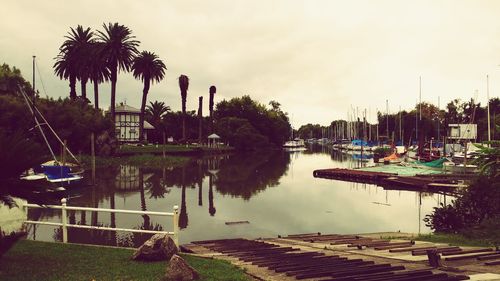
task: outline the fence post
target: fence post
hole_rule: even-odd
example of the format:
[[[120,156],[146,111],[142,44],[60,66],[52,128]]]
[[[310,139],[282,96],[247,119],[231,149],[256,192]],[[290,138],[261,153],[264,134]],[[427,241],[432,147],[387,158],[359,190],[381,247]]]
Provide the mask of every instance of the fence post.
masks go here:
[[[62,208],[62,229],[63,243],[67,243],[68,242],[67,231],[67,216],[66,203],[67,201],[64,197],[62,200],[61,198]]]
[[[178,214],[178,207],[176,204],[173,208],[174,213],[173,218],[174,237],[174,241],[178,248],[179,246],[179,235]]]

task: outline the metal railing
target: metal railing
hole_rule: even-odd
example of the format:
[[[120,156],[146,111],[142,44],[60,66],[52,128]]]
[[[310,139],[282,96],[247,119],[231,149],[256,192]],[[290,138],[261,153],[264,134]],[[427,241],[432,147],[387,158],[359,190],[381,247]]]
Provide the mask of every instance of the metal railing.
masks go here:
[[[24,211],[28,214],[28,208],[57,209],[61,210],[61,222],[34,221],[30,220],[26,220],[25,223],[30,224],[41,225],[58,226],[62,227],[63,244],[68,242],[68,234],[67,230],[69,227],[76,228],[99,230],[116,231],[155,234],[160,233],[170,235],[178,247],[179,243],[178,206],[173,206],[173,213],[165,212],[143,211],[113,209],[99,208],[85,207],[67,206],[67,201],[64,197],[61,201],[61,205],[41,205],[28,203],[23,205]],[[73,224],[69,224],[67,221],[67,210],[74,211],[81,211],[104,212],[113,213],[146,215],[165,216],[173,217],[173,231],[157,231],[151,230],[133,229],[110,227]]]

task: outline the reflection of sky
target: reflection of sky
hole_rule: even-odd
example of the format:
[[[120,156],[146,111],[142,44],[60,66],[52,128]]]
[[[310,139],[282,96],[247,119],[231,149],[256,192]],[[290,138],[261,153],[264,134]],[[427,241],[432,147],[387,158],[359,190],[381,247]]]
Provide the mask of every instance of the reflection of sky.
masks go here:
[[[279,181],[279,185],[259,192],[248,200],[229,195],[224,196],[218,193],[214,184],[214,204],[217,212],[213,217],[209,215],[209,183],[208,176],[204,178],[202,186],[203,194],[203,206],[198,206],[198,188],[186,187],[186,201],[189,224],[181,233],[181,242],[185,243],[190,241],[231,237],[269,237],[297,233],[315,232],[330,233],[354,233],[392,231],[419,232],[419,193],[405,191],[384,191],[381,187],[331,180],[313,178],[312,171],[316,169],[345,166],[347,162],[341,163],[333,161],[329,154],[293,154],[288,172]],[[147,209],[151,211],[171,211],[174,204],[181,206],[181,188],[174,187],[162,198],[155,199],[150,197],[148,190],[145,191]],[[141,210],[140,192],[128,193],[126,197],[115,194],[115,209]],[[137,227],[143,222],[139,215],[124,215],[116,214],[117,227]],[[442,198],[438,195],[422,196],[421,217],[429,214]],[[152,224],[161,223],[167,230],[171,229],[171,218],[151,216]],[[52,240],[52,231],[38,231],[37,238],[43,240]],[[106,213],[99,213],[99,222],[110,224],[110,215]],[[233,225],[228,226],[224,223],[228,221],[249,221],[250,224]],[[109,208],[111,202],[107,199],[99,203],[100,207]],[[421,222],[421,232],[431,231]],[[87,223],[91,216],[87,213]]]

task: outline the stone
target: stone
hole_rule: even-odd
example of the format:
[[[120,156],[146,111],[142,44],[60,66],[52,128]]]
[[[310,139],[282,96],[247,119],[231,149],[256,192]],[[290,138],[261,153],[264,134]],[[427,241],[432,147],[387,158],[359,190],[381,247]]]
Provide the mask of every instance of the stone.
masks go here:
[[[154,261],[169,260],[174,254],[178,253],[178,249],[174,241],[166,234],[156,234],[148,240],[136,250],[132,257],[133,260]]]
[[[184,259],[177,255],[173,255],[168,264],[167,263],[167,268],[166,273],[163,280],[180,281],[186,281],[197,280],[199,279],[199,275],[197,271],[187,264],[187,263]]]

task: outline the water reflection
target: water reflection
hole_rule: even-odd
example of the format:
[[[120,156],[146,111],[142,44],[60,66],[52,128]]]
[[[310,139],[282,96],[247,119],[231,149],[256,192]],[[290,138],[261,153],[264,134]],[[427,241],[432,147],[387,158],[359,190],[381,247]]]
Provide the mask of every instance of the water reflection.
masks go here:
[[[413,232],[428,230],[421,226],[421,218],[443,199],[439,195],[397,191],[387,191],[372,185],[312,178],[312,169],[343,167],[368,164],[356,162],[351,155],[336,152],[325,146],[318,146],[308,151],[297,153],[282,152],[237,154],[195,159],[183,167],[171,168],[154,168],[124,165],[98,170],[96,185],[71,196],[68,205],[120,209],[171,212],[174,205],[180,205],[179,226],[182,230],[180,237],[182,243],[197,240],[233,237],[267,237],[282,234],[312,232],[351,233],[399,230]],[[164,217],[87,212],[69,212],[69,220],[73,223],[84,225],[152,230],[172,230],[172,220]],[[70,242],[128,246],[137,246],[149,238],[150,234],[69,228],[68,237]],[[30,231],[30,238],[41,240],[61,240],[62,236],[60,229],[41,226]],[[60,222],[60,210],[32,209],[29,215],[31,219]],[[247,225],[226,226],[224,222],[246,220],[251,223]]]

